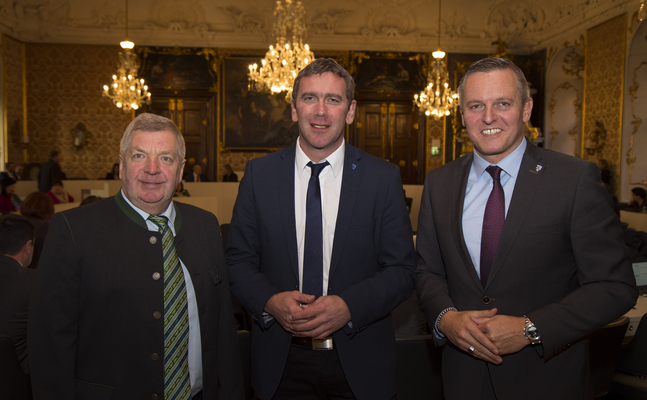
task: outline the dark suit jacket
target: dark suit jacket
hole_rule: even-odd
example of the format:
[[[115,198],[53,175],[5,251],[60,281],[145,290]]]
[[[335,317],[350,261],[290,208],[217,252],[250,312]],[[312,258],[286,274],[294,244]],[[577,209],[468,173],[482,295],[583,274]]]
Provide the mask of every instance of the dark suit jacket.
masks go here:
[[[58,163],[52,159],[50,159],[42,165],[40,170],[38,174],[38,187],[39,191],[44,193],[48,192],[51,188],[54,180],[64,180],[66,177],[62,171],[59,163]]]
[[[478,398],[488,367],[498,399],[590,399],[587,335],[620,316],[635,304],[637,293],[628,254],[623,242],[620,224],[608,194],[600,183],[600,174],[595,165],[577,158],[538,148],[528,143],[521,165],[495,259],[485,289],[481,285],[465,243],[462,228],[462,214],[466,185],[473,155],[467,156],[429,173],[426,179],[419,216],[417,248],[419,254],[417,287],[421,305],[432,328],[440,312],[449,307],[456,307],[459,311],[497,309],[500,315],[527,316],[537,327],[542,339],[541,345],[526,347],[518,353],[504,356],[500,366],[485,363],[450,344],[443,351],[443,376],[447,400]]]
[[[399,171],[397,167],[346,144],[342,186],[331,261],[328,294],[340,296],[347,304],[351,314],[353,330],[347,326],[333,335],[344,372],[353,392],[358,399],[390,399],[396,394],[396,351],[390,311],[411,295],[415,277],[415,259],[410,222],[405,204]],[[252,338],[253,365],[252,376],[254,389],[261,399],[271,399],[279,385],[291,345],[291,335],[274,321],[265,324],[262,317],[263,308],[270,297],[276,293],[298,289],[298,270],[294,194],[295,144],[278,152],[248,162],[234,209],[226,255],[233,293],[251,313],[255,320]]]
[[[193,173],[187,173],[184,178],[185,182],[195,182],[195,178]],[[208,182],[208,180],[205,173],[204,175],[204,173],[200,175],[200,182]]]
[[[41,275],[38,298],[31,316],[29,334],[32,383],[36,399],[150,399],[155,392],[162,400],[164,391],[163,352],[163,318],[154,318],[154,311],[163,311],[163,277],[155,279],[154,272],[163,273],[161,235],[146,228],[145,222],[125,201],[120,192],[113,198],[53,215],[38,271]],[[243,399],[242,375],[227,277],[222,251],[217,220],[214,215],[189,205],[175,202],[177,214],[175,222],[176,232],[175,243],[178,255],[191,274],[199,311],[205,399]]]
[[[4,255],[0,255],[0,335],[7,335],[11,337],[16,348],[19,360],[24,371],[28,374],[27,347],[27,334],[28,312],[31,293],[36,284],[37,278],[37,271],[29,268],[23,267],[14,259]]]

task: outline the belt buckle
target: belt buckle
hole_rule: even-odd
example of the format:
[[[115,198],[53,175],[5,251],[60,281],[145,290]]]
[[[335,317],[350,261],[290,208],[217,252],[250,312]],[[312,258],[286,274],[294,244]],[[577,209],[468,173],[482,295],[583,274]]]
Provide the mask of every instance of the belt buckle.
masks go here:
[[[315,350],[333,350],[333,338],[331,337],[326,337],[328,338],[320,339],[312,339],[312,349]]]

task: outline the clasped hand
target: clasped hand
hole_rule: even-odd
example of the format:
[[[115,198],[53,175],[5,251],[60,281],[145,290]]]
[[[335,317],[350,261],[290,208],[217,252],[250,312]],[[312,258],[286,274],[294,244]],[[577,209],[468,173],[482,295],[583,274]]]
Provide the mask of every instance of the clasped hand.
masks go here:
[[[276,293],[269,299],[264,310],[274,317],[285,330],[297,335],[305,336],[320,339],[330,336],[345,325],[351,320],[350,312],[344,300],[337,296],[322,296],[315,300],[315,296],[295,291]]]
[[[449,311],[441,319],[439,328],[453,344],[476,357],[495,364],[501,364],[503,360],[501,356],[519,351],[529,344],[523,334],[524,318],[501,315],[497,315],[497,308],[485,311]],[[469,351],[473,345],[474,351]]]

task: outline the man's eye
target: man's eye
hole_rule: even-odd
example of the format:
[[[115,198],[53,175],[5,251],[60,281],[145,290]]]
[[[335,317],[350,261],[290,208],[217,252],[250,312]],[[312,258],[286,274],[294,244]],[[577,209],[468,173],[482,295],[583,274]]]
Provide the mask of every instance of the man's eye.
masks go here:
[[[144,157],[144,155],[142,154],[134,154],[133,158],[140,159]]]
[[[172,162],[172,158],[168,157],[169,156],[166,156],[162,157],[162,160],[166,162]]]

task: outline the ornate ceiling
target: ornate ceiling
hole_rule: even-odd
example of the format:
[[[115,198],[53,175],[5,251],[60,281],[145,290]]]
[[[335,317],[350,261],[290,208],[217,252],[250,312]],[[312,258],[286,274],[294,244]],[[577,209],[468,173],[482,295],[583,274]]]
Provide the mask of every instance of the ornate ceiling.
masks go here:
[[[517,0],[445,0],[442,5],[441,44],[444,51],[459,53],[481,53],[495,50],[492,42],[498,39],[508,42],[511,53],[529,53],[577,38],[587,29],[625,12],[632,14],[637,11],[641,0],[547,0],[539,1]],[[129,7],[129,38],[139,46],[217,47],[265,49],[272,41],[272,16],[275,2],[270,0],[131,0]],[[323,2],[316,0],[303,0],[308,26],[308,42],[315,53],[317,49],[354,50],[435,51],[438,39],[438,0],[334,0]],[[21,41],[37,42],[91,44],[117,44],[125,37],[125,0],[0,0],[0,30]]]

